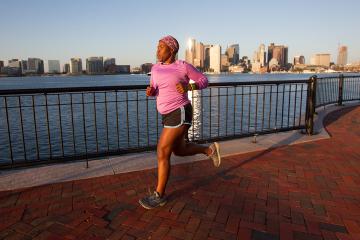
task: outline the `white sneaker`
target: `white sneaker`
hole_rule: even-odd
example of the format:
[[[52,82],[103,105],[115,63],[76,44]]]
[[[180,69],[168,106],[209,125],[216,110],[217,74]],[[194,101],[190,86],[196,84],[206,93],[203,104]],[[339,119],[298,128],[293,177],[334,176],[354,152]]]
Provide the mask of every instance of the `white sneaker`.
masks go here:
[[[219,167],[221,163],[220,146],[217,142],[214,142],[214,143],[210,145],[210,149],[212,150],[212,154],[209,156],[212,160],[215,167]]]

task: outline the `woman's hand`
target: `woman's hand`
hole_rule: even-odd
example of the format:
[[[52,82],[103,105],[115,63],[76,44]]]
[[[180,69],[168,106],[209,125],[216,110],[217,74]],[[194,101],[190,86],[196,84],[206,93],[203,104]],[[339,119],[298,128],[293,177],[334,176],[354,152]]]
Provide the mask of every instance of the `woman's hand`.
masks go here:
[[[155,90],[152,86],[148,86],[146,89],[146,96],[154,96]]]
[[[189,89],[188,90],[188,85],[184,85],[180,83],[178,83],[177,85],[176,83],[176,88],[179,93],[182,94],[186,93]]]

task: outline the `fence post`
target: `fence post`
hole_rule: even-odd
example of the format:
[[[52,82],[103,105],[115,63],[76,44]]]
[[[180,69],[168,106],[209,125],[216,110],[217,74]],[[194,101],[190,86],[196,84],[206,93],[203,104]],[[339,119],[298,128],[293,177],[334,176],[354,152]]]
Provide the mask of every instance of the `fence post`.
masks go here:
[[[339,90],[338,97],[338,104],[339,106],[343,105],[343,88],[344,80],[344,76],[345,75],[341,74],[339,76],[339,88],[338,92]]]
[[[315,75],[311,77],[310,78],[308,83],[307,96],[306,112],[305,121],[306,133],[309,135],[313,135],[314,133],[314,119],[316,100],[316,90],[317,76]]]

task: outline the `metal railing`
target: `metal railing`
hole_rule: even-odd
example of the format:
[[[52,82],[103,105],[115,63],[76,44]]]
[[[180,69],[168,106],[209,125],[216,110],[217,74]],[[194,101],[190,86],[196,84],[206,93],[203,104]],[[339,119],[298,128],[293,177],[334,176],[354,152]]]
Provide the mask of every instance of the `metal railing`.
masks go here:
[[[156,99],[145,95],[146,85],[130,86],[92,87],[10,90],[0,90],[0,168],[5,168],[44,163],[109,156],[133,152],[155,149],[162,128],[161,117],[156,110]],[[329,85],[334,86],[336,78],[319,78],[313,77],[307,80],[267,81],[218,83],[211,83],[208,89],[190,92],[189,96],[193,106],[193,124],[188,133],[190,141],[202,143],[216,140],[227,139],[298,129],[306,129],[307,134],[312,134],[313,122],[315,107],[332,103],[339,101],[339,97],[335,98]],[[356,77],[345,77],[343,85],[344,96],[341,101],[359,100],[360,90],[351,95],[345,92],[349,84],[360,86],[359,81],[355,83],[351,82]]]

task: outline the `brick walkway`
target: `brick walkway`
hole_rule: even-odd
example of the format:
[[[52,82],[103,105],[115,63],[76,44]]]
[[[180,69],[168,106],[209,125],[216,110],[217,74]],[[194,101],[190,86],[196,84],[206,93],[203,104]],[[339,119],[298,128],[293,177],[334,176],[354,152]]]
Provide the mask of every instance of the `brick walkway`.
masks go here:
[[[226,158],[219,169],[214,169],[209,161],[204,161],[174,166],[168,187],[169,203],[161,209],[148,211],[141,208],[137,202],[156,182],[155,170],[137,172],[43,186],[8,192],[0,192],[0,239],[167,239],[244,239],[260,240],[285,239],[305,240],[316,239],[360,239],[360,107],[341,110],[326,117],[325,124],[332,137],[331,139],[240,155]]]

